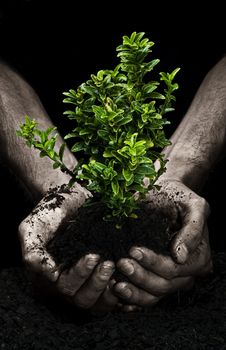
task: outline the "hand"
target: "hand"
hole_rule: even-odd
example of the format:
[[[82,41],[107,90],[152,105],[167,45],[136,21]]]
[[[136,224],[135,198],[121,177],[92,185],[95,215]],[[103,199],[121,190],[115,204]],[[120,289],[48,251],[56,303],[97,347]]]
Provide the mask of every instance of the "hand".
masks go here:
[[[53,197],[48,193],[39,203],[29,216],[19,225],[19,235],[21,243],[23,258],[35,282],[42,285],[44,290],[48,288],[49,292],[59,295],[79,308],[94,310],[94,312],[106,312],[114,308],[118,302],[118,298],[112,294],[111,289],[112,284],[111,277],[114,271],[114,264],[110,261],[106,261],[99,263],[100,257],[95,254],[89,254],[83,257],[68,271],[61,271],[46,249],[47,243],[53,238],[57,231],[65,221],[69,217],[82,205],[89,194],[77,184],[68,193],[59,190],[55,192]],[[58,206],[53,204],[58,201]]]
[[[166,215],[171,215],[171,219],[175,221],[179,212],[182,223],[182,227],[174,236],[171,246],[172,257],[158,254],[144,247],[133,247],[130,251],[131,259],[122,259],[117,263],[117,267],[129,278],[130,283],[119,283],[114,286],[115,293],[127,302],[141,306],[152,305],[156,303],[163,297],[178,290],[190,288],[193,284],[196,276],[201,276],[208,273],[212,270],[212,266],[211,253],[209,243],[207,223],[206,223],[209,212],[209,208],[207,202],[178,181],[165,181],[161,186],[160,192],[153,193],[151,200],[151,207],[162,208]]]

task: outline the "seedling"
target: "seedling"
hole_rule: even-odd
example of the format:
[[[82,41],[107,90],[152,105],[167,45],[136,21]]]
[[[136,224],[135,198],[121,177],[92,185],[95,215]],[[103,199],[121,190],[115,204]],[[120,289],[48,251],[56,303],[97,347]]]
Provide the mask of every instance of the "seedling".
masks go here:
[[[20,129],[17,134],[25,139],[28,146],[39,149],[41,157],[49,157],[53,162],[53,168],[59,168],[71,176],[70,186],[77,181],[87,188],[93,195],[89,203],[99,202],[105,209],[104,220],[116,219],[118,227],[124,217],[136,218],[140,200],[144,199],[147,192],[154,188],[157,179],[165,171],[167,160],[161,152],[164,147],[170,144],[165,134],[164,128],[169,122],[163,115],[173,110],[172,103],[175,99],[174,93],[178,88],[178,84],[173,81],[179,69],[178,67],[170,73],[160,72],[154,80],[153,75],[154,67],[159,63],[159,59],[146,60],[154,43],[144,36],[144,32],[137,33],[133,32],[131,36],[123,36],[123,43],[115,49],[121,62],[112,70],[100,70],[96,75],[92,74],[89,80],[82,84],[75,90],[71,89],[63,94],[67,97],[62,102],[71,104],[73,109],[63,112],[74,123],[71,133],[67,134],[64,139],[73,139],[74,143],[70,149],[74,153],[84,154],[73,170],[69,170],[63,160],[65,144],[62,145],[59,151],[54,150],[57,137],[56,128],[50,128],[44,131],[39,129],[36,121],[27,116],[25,118],[25,123],[20,125]],[[159,170],[155,170],[154,163],[157,159],[160,164]],[[149,183],[145,185],[144,178],[147,178]]]

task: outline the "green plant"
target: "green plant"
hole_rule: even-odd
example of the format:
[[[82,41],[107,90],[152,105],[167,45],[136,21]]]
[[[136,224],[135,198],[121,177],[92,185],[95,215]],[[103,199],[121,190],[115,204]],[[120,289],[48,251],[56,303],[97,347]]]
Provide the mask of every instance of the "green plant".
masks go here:
[[[74,106],[73,110],[68,110],[63,113],[75,122],[71,133],[65,136],[65,140],[72,138],[76,140],[70,150],[75,153],[79,152],[84,154],[85,158],[81,159],[72,171],[65,166],[63,158],[65,144],[63,144],[58,153],[54,148],[58,134],[53,134],[56,128],[50,128],[44,131],[38,129],[36,121],[26,116],[25,123],[20,125],[20,129],[17,134],[26,139],[27,146],[39,149],[41,157],[47,156],[53,160],[53,167],[68,172],[71,176],[70,186],[76,181],[80,182],[92,192],[91,202],[97,200],[105,206],[105,221],[116,217],[118,224],[123,217],[136,217],[139,200],[144,199],[147,192],[154,187],[157,179],[165,170],[166,160],[161,152],[164,147],[171,143],[165,136],[164,126],[170,122],[164,117],[165,113],[173,110],[171,101],[175,101],[174,91],[178,88],[178,84],[173,82],[175,76],[180,68],[176,68],[172,73],[159,72],[158,79],[151,80],[151,73],[160,60],[145,61],[154,43],[147,38],[143,38],[145,33],[134,33],[129,37],[124,35],[122,44],[116,48],[120,62],[113,70],[100,70],[96,75],[92,74],[90,79],[75,90],[71,89],[63,94],[67,96],[63,101]],[[158,158],[160,162],[160,169],[156,171],[153,164]],[[144,178],[149,178],[149,185],[145,187]]]

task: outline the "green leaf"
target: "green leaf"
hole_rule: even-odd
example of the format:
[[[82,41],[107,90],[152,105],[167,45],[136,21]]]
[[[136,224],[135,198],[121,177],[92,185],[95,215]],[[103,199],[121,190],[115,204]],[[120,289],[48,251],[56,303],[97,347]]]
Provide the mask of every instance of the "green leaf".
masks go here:
[[[180,68],[177,68],[174,70],[173,71],[170,75],[171,82],[175,77],[176,75],[180,70]]]
[[[138,215],[134,213],[130,213],[132,214],[129,214],[129,217],[136,219],[138,218]]]
[[[124,116],[118,123],[117,121],[117,126],[121,127],[122,126],[127,124],[131,122],[133,118],[132,119],[132,115],[126,115],[128,116]]]
[[[137,184],[133,183],[133,186],[132,184],[131,189],[138,192],[143,193],[146,191],[145,187],[140,184]]]
[[[44,150],[43,149],[40,153],[40,157],[42,158],[46,156],[47,156],[47,152]]]
[[[88,130],[84,128],[85,129],[81,129],[79,132],[80,137],[81,136],[90,134],[90,130]]]
[[[95,170],[101,173],[102,172],[103,172],[106,167],[107,166],[103,164],[94,160],[93,159],[90,163]]]
[[[123,169],[122,172],[124,179],[125,177],[126,182],[129,182],[133,177],[133,173],[129,170],[131,169]]]
[[[78,152],[84,149],[84,144],[82,143],[75,143],[71,148],[71,150],[73,153]]]
[[[103,154],[103,157],[107,158],[112,157],[113,157],[113,154],[111,149],[106,149]]]
[[[156,60],[153,60],[145,65],[145,69],[146,71],[150,71],[154,69],[153,68],[161,61],[158,59],[154,59]]]
[[[78,136],[78,134],[76,133],[71,133],[67,134],[64,138],[65,140],[68,139],[73,138]]]
[[[166,113],[171,112],[175,110],[174,108],[165,108],[164,112]]]
[[[58,162],[54,162],[53,164],[53,168],[56,169],[60,167],[61,165],[62,164]]]
[[[59,151],[59,157],[62,162],[63,158],[63,157],[66,144],[64,143],[63,143],[60,148]]]
[[[73,104],[70,110],[63,112],[73,123],[70,131],[63,139],[75,139],[71,148],[72,153],[80,152],[81,157],[71,173],[72,177],[70,184],[78,181],[93,193],[92,202],[97,198],[101,202],[105,209],[104,217],[108,219],[117,218],[120,227],[123,217],[136,217],[135,211],[138,205],[139,200],[144,198],[144,194],[155,186],[156,179],[164,172],[166,161],[161,150],[170,143],[165,134],[164,128],[170,122],[162,116],[167,112],[174,111],[175,93],[179,86],[174,80],[179,68],[174,69],[171,73],[164,72],[154,75],[152,72],[161,60],[148,58],[154,43],[146,37],[144,32],[134,32],[122,37],[122,42],[116,49],[119,61],[113,69],[103,69],[94,74],[90,75],[89,79],[76,88],[63,93],[64,97],[63,102]],[[67,170],[67,166],[63,163],[65,144],[60,147],[59,151],[55,151],[56,136],[54,131],[56,127],[51,127],[46,130],[39,129],[35,120],[25,115],[25,121],[17,132],[17,136],[24,138],[28,146],[38,149],[41,157],[47,156],[53,160],[53,168],[59,168],[63,171]],[[153,165],[157,158],[160,162],[160,169],[156,172]],[[149,186],[144,187],[143,182],[145,177],[149,178]],[[136,203],[134,196],[134,191],[138,191],[138,199]]]
[[[50,150],[49,152],[48,150],[48,155],[53,161],[55,157],[55,153],[54,150]]]
[[[115,197],[116,196],[119,194],[119,184],[117,179],[115,178],[114,178],[111,183],[111,187]]]
[[[165,100],[165,96],[164,95],[157,92],[152,92],[150,95],[151,98],[156,99],[160,99]]]
[[[109,131],[105,130],[97,130],[97,132],[98,136],[102,138],[103,139],[107,139],[109,135]]]
[[[145,84],[142,89],[143,91],[143,93],[148,94],[152,93],[153,91],[157,89],[157,82],[152,83],[146,84]]]
[[[82,91],[92,96],[94,96],[98,94],[98,92],[97,88],[89,86],[88,85],[84,83],[84,84],[81,85],[81,91]]]
[[[138,174],[147,175],[145,176],[155,175],[156,173],[156,172],[153,166],[149,164],[141,164],[138,168],[137,166],[136,173]]]

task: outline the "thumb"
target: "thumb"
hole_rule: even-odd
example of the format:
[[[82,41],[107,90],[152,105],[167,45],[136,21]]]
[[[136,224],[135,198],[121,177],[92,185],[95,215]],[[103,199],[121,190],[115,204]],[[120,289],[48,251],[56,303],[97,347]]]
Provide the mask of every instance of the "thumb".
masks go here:
[[[206,202],[200,203],[200,201],[194,202],[188,207],[181,208],[182,227],[175,235],[171,244],[171,251],[172,255],[176,262],[182,264],[186,263],[189,257],[196,249],[200,243],[203,237],[205,227],[207,218],[209,212],[208,205],[206,205]]]
[[[171,252],[173,257],[176,261],[177,263],[184,264],[188,259],[190,254],[197,248],[200,243],[202,239],[203,233],[203,227],[194,227],[193,225],[189,224],[188,224],[179,231],[178,231],[171,244]]]

